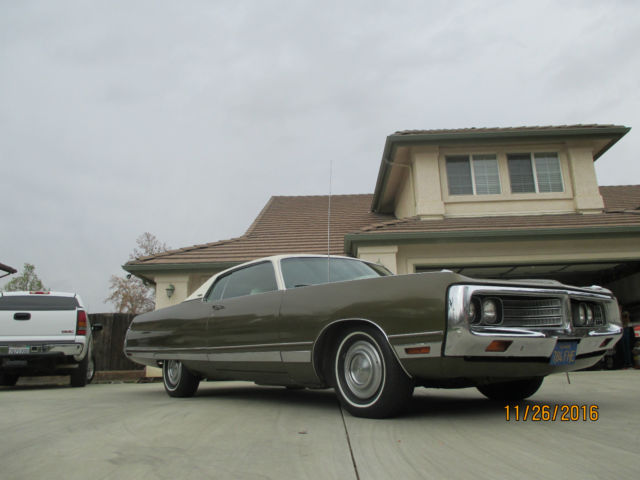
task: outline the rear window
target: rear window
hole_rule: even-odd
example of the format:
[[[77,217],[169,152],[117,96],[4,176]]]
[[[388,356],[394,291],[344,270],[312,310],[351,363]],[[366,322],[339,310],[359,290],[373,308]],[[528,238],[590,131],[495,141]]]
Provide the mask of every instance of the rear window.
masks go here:
[[[26,295],[22,296],[4,296],[0,297],[0,310],[24,310],[28,311],[43,310],[75,310],[79,305],[75,297],[60,297],[45,295]]]

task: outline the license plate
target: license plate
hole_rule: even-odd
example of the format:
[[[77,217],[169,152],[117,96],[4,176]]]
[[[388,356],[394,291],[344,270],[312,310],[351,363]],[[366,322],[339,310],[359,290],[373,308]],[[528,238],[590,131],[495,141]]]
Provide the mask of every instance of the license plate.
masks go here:
[[[571,365],[575,363],[577,350],[577,342],[558,342],[555,347],[552,353],[550,361],[550,365]]]
[[[18,346],[14,347],[10,346],[8,350],[8,354],[11,355],[22,355],[29,354],[30,352],[30,347],[28,346]]]

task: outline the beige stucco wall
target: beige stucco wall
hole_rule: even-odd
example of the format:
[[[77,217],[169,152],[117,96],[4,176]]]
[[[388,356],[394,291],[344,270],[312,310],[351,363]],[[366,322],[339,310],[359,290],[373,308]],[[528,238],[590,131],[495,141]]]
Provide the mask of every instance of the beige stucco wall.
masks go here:
[[[417,216],[425,220],[452,217],[578,213],[601,213],[604,206],[598,187],[594,165],[592,146],[584,144],[547,143],[543,144],[513,144],[476,147],[415,147],[410,150],[405,174],[396,193],[395,214],[398,218]],[[511,194],[507,158],[507,152],[542,152],[557,151],[560,164],[564,187],[564,192]],[[500,177],[501,193],[496,195],[449,195],[446,168],[446,156],[458,154],[479,154],[483,153],[496,154]]]
[[[426,244],[399,245],[397,256],[397,270],[399,274],[414,273],[416,266],[432,266],[443,267],[459,265],[491,265],[565,263],[623,261],[640,260],[640,253],[637,236],[625,236],[613,237],[609,236],[606,241],[596,238],[567,239],[541,238],[520,239],[506,238],[501,241],[477,240],[468,240],[424,243]]]
[[[217,270],[204,273],[198,273],[160,274],[156,274],[154,278],[156,285],[156,310],[162,308],[180,303],[184,300],[213,275],[222,270]],[[173,285],[175,289],[173,295],[169,298],[166,291],[169,285]]]

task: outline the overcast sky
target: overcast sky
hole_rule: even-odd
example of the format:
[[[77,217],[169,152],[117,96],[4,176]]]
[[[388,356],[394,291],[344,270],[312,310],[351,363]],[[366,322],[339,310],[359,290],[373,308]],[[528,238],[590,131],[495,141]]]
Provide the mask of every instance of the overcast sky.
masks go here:
[[[333,193],[372,193],[386,136],[398,130],[589,123],[620,124],[635,128],[595,164],[601,185],[640,184],[640,1],[388,1],[142,1],[0,0],[0,190],[2,194],[0,262],[22,270],[23,262],[33,263],[47,288],[80,293],[92,313],[113,310],[105,303],[110,275],[120,275],[138,236],[146,230],[175,248],[242,235],[271,195],[327,194],[329,186],[329,162],[333,160]]]

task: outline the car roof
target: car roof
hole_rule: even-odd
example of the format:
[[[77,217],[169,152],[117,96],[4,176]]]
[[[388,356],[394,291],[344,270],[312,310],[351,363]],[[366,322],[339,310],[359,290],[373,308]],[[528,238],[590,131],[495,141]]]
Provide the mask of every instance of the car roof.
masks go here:
[[[332,255],[308,254],[301,253],[303,254],[283,254],[266,257],[264,257],[240,264],[214,274],[183,301],[195,300],[193,299],[202,298],[204,294],[209,288],[215,279],[222,275],[232,271],[238,269],[251,265],[268,261],[274,263],[278,263],[282,260],[292,258],[333,258],[352,260],[368,263],[364,260],[352,257]]]

